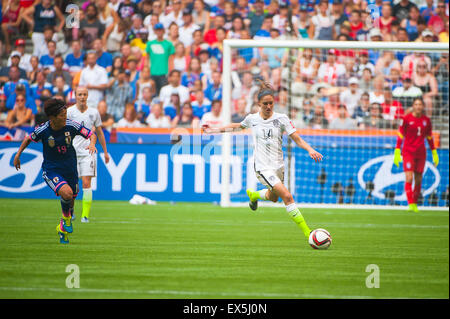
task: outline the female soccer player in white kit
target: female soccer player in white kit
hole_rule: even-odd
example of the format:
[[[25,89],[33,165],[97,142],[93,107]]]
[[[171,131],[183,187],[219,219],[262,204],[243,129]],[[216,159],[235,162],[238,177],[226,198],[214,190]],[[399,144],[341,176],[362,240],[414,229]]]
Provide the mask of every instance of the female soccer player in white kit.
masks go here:
[[[77,154],[77,158],[78,174],[82,180],[83,195],[82,204],[82,215],[81,222],[85,223],[89,222],[89,218],[92,200],[92,190],[91,185],[92,177],[96,177],[97,167],[97,159],[96,154],[91,155],[86,150],[85,140],[74,137],[73,144]],[[109,155],[107,151],[106,142],[101,126],[102,124],[100,114],[96,108],[87,107],[88,91],[86,87],[78,87],[75,93],[76,103],[77,104],[67,109],[67,118],[80,123],[91,130],[95,132],[104,151],[105,163],[109,163]],[[72,213],[72,218],[74,218],[73,211]]]
[[[252,210],[257,210],[257,199],[277,202],[280,197],[286,206],[286,210],[294,221],[301,229],[306,237],[309,238],[310,230],[295,203],[293,197],[284,184],[284,165],[282,145],[282,138],[284,131],[300,147],[306,150],[312,159],[319,163],[324,157],[314,149],[296,133],[296,128],[285,114],[277,113],[273,111],[274,103],[274,91],[269,83],[260,81],[260,88],[258,92],[258,103],[260,107],[260,111],[254,114],[250,114],[240,123],[233,123],[223,127],[217,128],[211,128],[206,125],[202,127],[205,133],[210,134],[227,132],[250,128],[252,132],[254,144],[254,150],[255,172],[258,179],[267,188],[259,191],[247,190],[250,201],[249,205]]]

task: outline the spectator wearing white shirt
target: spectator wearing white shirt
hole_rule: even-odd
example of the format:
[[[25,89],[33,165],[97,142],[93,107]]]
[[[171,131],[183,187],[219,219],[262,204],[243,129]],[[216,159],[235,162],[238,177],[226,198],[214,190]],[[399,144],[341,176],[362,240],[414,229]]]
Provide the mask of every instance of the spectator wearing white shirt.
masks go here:
[[[108,77],[106,69],[96,64],[97,57],[95,51],[88,51],[86,60],[87,66],[82,70],[79,83],[79,86],[86,86],[88,90],[88,98],[87,102],[90,107],[97,108],[98,103],[103,99],[104,92],[107,88],[108,81]]]
[[[175,22],[178,26],[182,26],[183,24],[182,12],[181,8],[182,8],[181,0],[174,0],[172,4],[172,10],[167,15],[163,15],[160,19],[160,20],[163,24],[166,30],[167,29],[168,29],[172,22]]]
[[[142,125],[137,118],[137,114],[134,105],[131,103],[127,103],[124,113],[124,114],[123,118],[118,121],[117,126],[118,127],[122,127],[133,128],[142,127]]]
[[[213,100],[212,103],[211,107],[211,111],[204,114],[201,120],[201,126],[206,125],[210,127],[211,128],[215,128],[223,126],[223,122],[221,116],[222,104],[221,100]]]
[[[193,42],[193,35],[194,31],[199,29],[201,28],[197,25],[193,23],[192,13],[190,9],[186,8],[183,11],[182,17],[183,21],[183,26],[180,27],[179,32],[179,39],[185,46],[186,47],[190,46]]]
[[[336,81],[339,76],[345,74],[346,70],[344,65],[336,62],[336,51],[333,49],[329,49],[327,56],[327,62],[321,64],[318,70],[318,77],[321,82],[325,82],[333,85],[336,84]]]
[[[7,67],[12,65],[11,61],[11,57],[14,55],[19,54],[20,58],[19,67],[27,72],[31,72],[33,69],[30,62],[31,58],[31,55],[25,52],[25,40],[23,39],[17,39],[15,42],[15,47],[16,47],[15,51],[13,51],[8,59],[7,63]]]
[[[354,112],[354,110],[358,103],[360,99],[362,92],[362,91],[359,87],[359,82],[357,78],[353,77],[349,79],[349,88],[340,93],[340,101],[346,106],[350,116],[352,116]]]
[[[161,102],[163,103],[163,107],[167,106],[170,102],[170,98],[173,93],[178,93],[180,100],[180,104],[182,104],[188,100],[189,100],[189,89],[186,87],[181,85],[181,76],[180,71],[176,70],[172,70],[169,74],[169,84],[162,87],[160,93],[159,97]]]
[[[171,124],[170,120],[168,116],[164,115],[162,107],[160,103],[155,103],[151,108],[151,112],[149,116],[147,117],[146,122],[151,128],[170,128]]]

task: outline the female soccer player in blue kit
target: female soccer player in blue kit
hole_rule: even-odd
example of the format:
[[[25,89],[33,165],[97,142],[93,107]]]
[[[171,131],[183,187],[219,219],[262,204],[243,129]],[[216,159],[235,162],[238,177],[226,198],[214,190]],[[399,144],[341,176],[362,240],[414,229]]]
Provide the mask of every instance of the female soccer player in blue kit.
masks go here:
[[[32,134],[24,139],[14,159],[14,165],[17,170],[20,169],[20,156],[25,149],[33,142],[42,141],[43,147],[43,159],[42,167],[44,180],[57,196],[61,197],[62,218],[56,228],[61,243],[65,244],[69,243],[68,234],[73,232],[71,220],[71,212],[73,212],[74,200],[78,193],[78,177],[76,152],[72,145],[72,141],[76,135],[80,135],[87,139],[91,139],[88,148],[90,154],[97,152],[95,145],[97,137],[89,129],[74,121],[67,119],[67,108],[64,102],[60,100],[51,98],[44,103],[44,111],[49,120],[36,128]]]

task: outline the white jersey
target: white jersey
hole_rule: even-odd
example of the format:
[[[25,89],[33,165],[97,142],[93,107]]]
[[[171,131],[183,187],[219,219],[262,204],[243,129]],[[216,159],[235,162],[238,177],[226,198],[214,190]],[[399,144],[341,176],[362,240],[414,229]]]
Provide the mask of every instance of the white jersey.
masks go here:
[[[83,112],[78,109],[77,105],[73,105],[67,109],[67,118],[79,123],[91,130],[95,127],[101,127],[102,124],[100,115],[97,109],[89,107]],[[89,150],[85,149],[90,145],[90,139],[85,139],[80,136],[76,136],[73,140],[73,145],[76,151],[78,157],[86,156],[89,155]]]
[[[254,153],[255,171],[276,170],[284,166],[282,143],[283,132],[285,132],[289,135],[297,131],[296,129],[288,117],[284,114],[274,112],[270,118],[266,120],[263,119],[259,113],[250,114],[240,123],[242,127],[251,129],[253,138],[254,148]]]

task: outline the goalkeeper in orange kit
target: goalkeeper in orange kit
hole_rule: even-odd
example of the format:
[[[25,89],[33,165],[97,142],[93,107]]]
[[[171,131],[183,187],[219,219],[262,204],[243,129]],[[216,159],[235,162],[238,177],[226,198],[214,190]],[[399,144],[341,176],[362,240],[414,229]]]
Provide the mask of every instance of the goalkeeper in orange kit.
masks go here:
[[[424,103],[421,98],[417,98],[413,101],[412,112],[404,116],[399,129],[397,143],[394,153],[394,163],[398,168],[399,164],[402,160],[405,173],[405,190],[409,207],[408,211],[418,212],[417,203],[421,191],[422,177],[426,161],[426,150],[424,140],[426,138],[432,152],[434,165],[437,166],[439,162],[439,158],[433,141],[431,120],[423,114],[424,107]],[[414,189],[411,187],[414,179]],[[403,141],[403,146],[402,151],[400,150]]]

